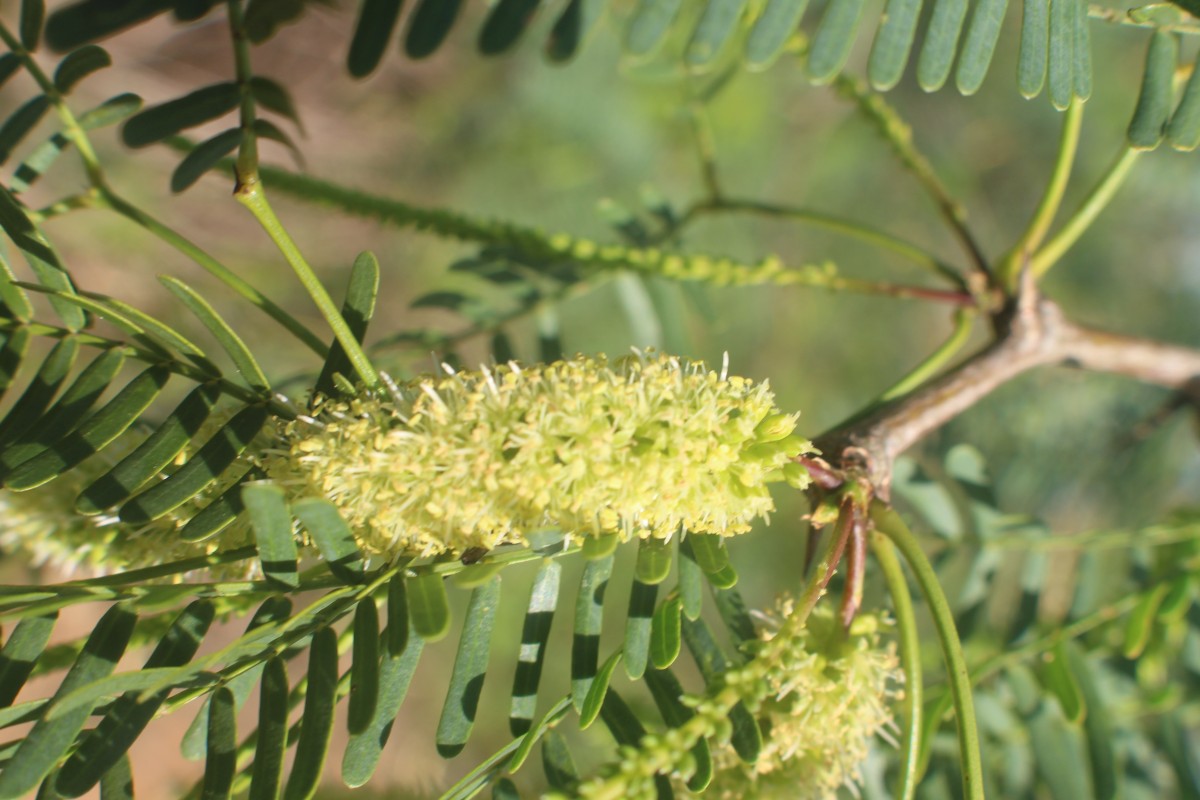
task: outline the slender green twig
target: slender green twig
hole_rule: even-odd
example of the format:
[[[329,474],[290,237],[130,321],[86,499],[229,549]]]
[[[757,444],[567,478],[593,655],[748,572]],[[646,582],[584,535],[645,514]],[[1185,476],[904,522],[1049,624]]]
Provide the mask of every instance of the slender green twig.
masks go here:
[[[1062,202],[1074,162],[1079,140],[1084,104],[1080,98],[1074,97],[1063,116],[1063,125],[1057,154],[1048,184],[1036,210],[1026,229],[1001,265],[999,278],[1004,286],[1011,290],[1015,290],[1022,265],[1038,250],[1050,228]]]
[[[957,270],[915,244],[876,228],[841,217],[801,207],[750,200],[722,197],[718,199],[697,203],[684,218],[689,220],[697,215],[727,212],[735,213],[739,212],[772,217],[786,218],[808,223],[852,237],[895,253],[923,268],[949,281],[961,289],[966,288],[961,275]]]
[[[872,506],[872,518],[878,531],[892,541],[910,567],[930,610],[942,649],[956,716],[965,796],[971,800],[984,800],[981,750],[974,707],[970,676],[951,610],[937,576],[917,541],[899,515],[881,503]]]
[[[256,103],[251,84],[253,74],[250,59],[250,47],[245,29],[243,10],[241,0],[227,0],[228,20],[235,61],[235,71],[240,98],[239,115],[241,138],[236,166],[237,183],[258,182],[258,164],[257,135],[255,129]]]
[[[921,385],[941,371],[946,365],[964,346],[969,339],[976,316],[974,309],[960,308],[955,312],[953,330],[949,338],[917,366],[881,395],[877,402],[881,403],[889,401],[908,393]]]
[[[905,687],[901,712],[904,722],[900,752],[899,784],[895,796],[901,800],[910,800],[914,796],[919,778],[919,756],[921,748],[923,702],[923,677],[920,656],[920,642],[913,604],[906,579],[896,555],[894,545],[887,537],[877,533],[872,536],[872,548],[892,601],[897,626],[901,667],[905,676]]]
[[[911,127],[904,121],[895,108],[876,93],[872,92],[862,80],[843,73],[833,80],[837,92],[853,102],[867,120],[871,122],[891,147],[897,158],[932,198],[942,216],[960,242],[970,259],[974,269],[982,279],[978,291],[985,289],[991,283],[989,262],[967,224],[967,212],[958,200],[953,197],[928,160],[914,145]]]
[[[1109,203],[1124,181],[1141,152],[1125,145],[1122,151],[1076,212],[1041,250],[1030,260],[1030,268],[1035,276],[1042,276],[1072,247]]]

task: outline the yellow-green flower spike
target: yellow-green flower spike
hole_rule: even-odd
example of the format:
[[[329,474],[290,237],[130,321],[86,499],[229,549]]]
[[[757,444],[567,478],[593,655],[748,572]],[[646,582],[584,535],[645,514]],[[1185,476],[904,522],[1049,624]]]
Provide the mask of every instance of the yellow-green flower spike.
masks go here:
[[[779,412],[767,385],[709,370],[704,365],[657,354],[640,354],[609,362],[603,357],[581,357],[539,366],[508,365],[426,379],[401,388],[402,399],[370,397],[346,401],[324,400],[314,413],[315,421],[290,422],[280,433],[280,444],[263,463],[268,475],[295,496],[311,495],[331,498],[351,525],[365,552],[427,556],[523,543],[528,532],[554,525],[575,536],[668,539],[684,530],[729,536],[749,530],[751,522],[775,509],[766,485],[786,480],[802,489],[808,475],[788,468],[794,457],[811,450],[809,442],[794,434],[796,416]]]

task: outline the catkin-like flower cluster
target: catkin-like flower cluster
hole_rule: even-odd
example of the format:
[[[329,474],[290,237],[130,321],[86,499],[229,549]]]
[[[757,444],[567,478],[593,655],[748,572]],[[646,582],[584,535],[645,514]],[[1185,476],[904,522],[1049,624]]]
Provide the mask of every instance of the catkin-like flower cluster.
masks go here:
[[[691,748],[702,739],[711,741],[716,772],[703,796],[728,800],[832,800],[840,787],[857,783],[870,739],[892,722],[889,704],[903,678],[893,646],[881,644],[882,618],[871,614],[859,615],[848,634],[829,610],[817,609],[805,620],[795,617],[791,599],[781,604],[782,622],[758,642],[749,661],[724,673],[703,695],[683,698],[695,714],[679,727],[643,737],[637,747],[622,747],[621,758],[578,787],[577,796],[586,800],[621,800],[657,796],[655,777],[662,774],[682,785],[696,770]],[[763,746],[753,765],[740,761],[731,743],[730,710],[740,703],[756,715],[762,728]]]
[[[801,637],[785,633],[776,648],[771,648],[773,663],[763,676],[768,691],[757,714],[764,731],[764,746],[754,764],[746,764],[727,748],[717,755],[717,776],[708,794],[726,800],[754,797],[763,800],[833,800],[840,787],[858,782],[860,766],[867,757],[869,740],[892,722],[889,704],[902,680],[894,647],[880,645],[881,618],[870,614],[859,615],[846,635],[833,613],[819,609],[810,616]],[[781,615],[784,620],[793,611],[790,599],[782,604]]]
[[[350,523],[365,552],[429,556],[524,542],[527,533],[553,525],[572,535],[669,538],[682,530],[729,535],[748,531],[752,520],[774,510],[767,484],[784,480],[803,488],[809,476],[792,458],[809,450],[809,442],[793,434],[797,417],[780,413],[766,384],[714,372],[701,364],[655,354],[637,355],[610,362],[603,358],[579,357],[542,366],[520,367],[513,364],[423,380],[401,388],[401,399],[369,397],[348,401],[323,401],[310,421],[288,423],[262,468],[292,495],[330,497]]]

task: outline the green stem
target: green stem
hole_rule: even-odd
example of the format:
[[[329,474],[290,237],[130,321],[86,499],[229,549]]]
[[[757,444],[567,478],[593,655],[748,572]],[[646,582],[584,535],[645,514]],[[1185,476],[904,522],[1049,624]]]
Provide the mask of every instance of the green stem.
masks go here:
[[[976,315],[973,309],[961,308],[954,313],[954,328],[949,338],[911,371],[881,395],[874,405],[889,401],[909,393],[935,375],[959,352],[969,339]]]
[[[1042,276],[1072,247],[1111,200],[1124,181],[1141,152],[1126,146],[1080,207],[1057,234],[1031,259],[1030,268],[1035,276]]]
[[[321,358],[328,357],[329,347],[302,323],[196,244],[116,194],[105,186],[100,186],[95,204],[118,213],[141,227],[195,262],[235,292],[272,318]]]
[[[949,281],[959,288],[965,288],[961,275],[957,271],[917,245],[881,230],[841,217],[799,207],[740,199],[720,198],[695,205],[689,217],[704,213],[731,212],[741,212],[773,217],[788,218],[808,223],[852,237],[895,253],[911,261],[915,264]]]
[[[250,58],[250,48],[245,29],[243,12],[241,0],[227,0],[228,19],[235,60],[235,72],[241,100],[239,113],[241,134],[241,141],[235,169],[238,184],[258,183],[258,165],[257,136],[255,130],[256,104],[251,85],[253,74]]]
[[[702,102],[698,99],[692,99],[688,104],[688,115],[700,162],[702,180],[708,200],[717,203],[722,196],[716,162],[716,145],[711,125]]]
[[[872,538],[872,548],[892,601],[898,632],[901,667],[905,675],[905,688],[901,713],[904,719],[901,746],[900,784],[895,796],[901,800],[912,800],[920,777],[919,762],[921,743],[923,700],[923,678],[920,657],[920,641],[911,594],[891,540],[877,533]]]
[[[1040,247],[1061,205],[1073,166],[1078,147],[1084,104],[1077,96],[1068,107],[1064,115],[1058,151],[1049,182],[1038,206],[1028,226],[1001,266],[999,278],[1010,291],[1017,287],[1020,271],[1025,263]]]
[[[234,195],[255,217],[286,259],[332,329],[336,338],[362,381],[368,388],[376,388],[380,383],[379,376],[325,288],[305,259],[269,204],[260,184],[257,180],[251,183],[240,183]]]
[[[892,541],[907,562],[929,607],[943,652],[949,684],[957,719],[957,726],[965,796],[971,800],[984,800],[981,752],[969,673],[951,609],[936,574],[916,539],[901,518],[894,511],[877,502],[872,508],[872,518],[878,531]]]

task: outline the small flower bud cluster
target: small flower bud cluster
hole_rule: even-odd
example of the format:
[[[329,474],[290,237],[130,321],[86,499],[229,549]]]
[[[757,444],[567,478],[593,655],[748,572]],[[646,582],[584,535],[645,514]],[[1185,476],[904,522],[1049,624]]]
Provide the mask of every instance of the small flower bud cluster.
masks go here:
[[[794,609],[790,600],[782,604],[782,624],[759,643],[750,661],[725,673],[704,695],[683,698],[696,714],[684,724],[665,733],[645,735],[637,748],[621,748],[619,761],[579,788],[577,796],[591,800],[655,797],[654,776],[663,774],[682,784],[694,770],[690,748],[703,739],[714,743],[716,776],[704,794],[725,800],[825,800],[837,797],[838,788],[857,782],[869,739],[891,723],[890,703],[902,678],[893,646],[880,644],[881,618],[870,614],[860,615],[847,635],[832,613],[820,608],[802,622],[790,617]],[[731,747],[730,710],[740,702],[757,715],[763,731],[763,747],[753,765],[742,762]]]
[[[326,400],[314,413],[315,421],[290,422],[280,433],[280,444],[262,463],[266,473],[292,495],[329,497],[351,524],[365,552],[427,556],[525,542],[526,533],[553,525],[572,535],[670,538],[682,530],[728,535],[746,532],[753,520],[774,510],[767,484],[784,480],[803,488],[809,477],[792,459],[809,450],[809,442],[794,434],[796,416],[780,414],[766,385],[711,372],[701,364],[649,353],[617,360],[581,357],[541,366],[507,365],[420,381],[401,390],[403,399],[369,397],[348,401]]]

